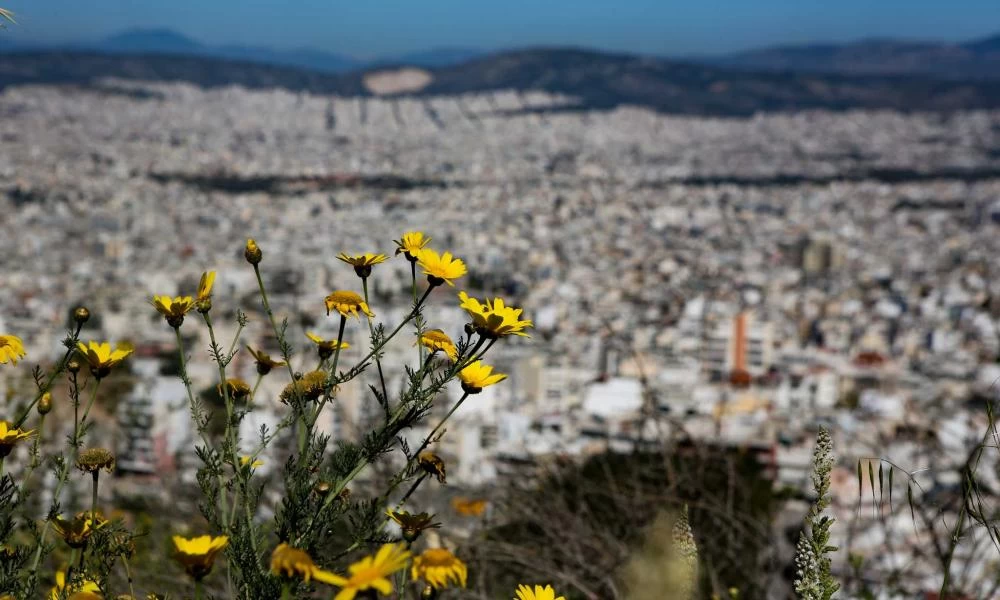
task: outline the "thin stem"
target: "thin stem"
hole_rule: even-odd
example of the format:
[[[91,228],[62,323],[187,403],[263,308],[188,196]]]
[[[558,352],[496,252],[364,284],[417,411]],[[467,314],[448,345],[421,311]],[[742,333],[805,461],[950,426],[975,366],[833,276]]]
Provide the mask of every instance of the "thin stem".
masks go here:
[[[442,420],[435,426],[419,448],[413,455],[414,458],[418,457],[421,452],[429,446],[434,440],[435,435],[447,421],[457,410],[464,402],[469,395],[466,391],[461,398],[456,403],[448,412]]]
[[[202,600],[202,586],[200,581],[194,581],[194,596],[195,600]]]
[[[92,491],[91,514],[91,519],[96,519],[97,512],[99,477],[99,471],[94,471],[92,474]]]
[[[410,261],[411,271],[411,286],[413,302],[414,306],[417,307],[417,293],[416,270],[416,261]],[[418,365],[423,364],[423,349],[419,343],[417,345],[418,349]],[[416,323],[416,334],[419,342],[419,337],[421,333],[420,322]]]
[[[43,548],[49,531],[51,527],[51,519],[46,518],[41,535],[32,564],[31,571],[37,573],[38,566],[41,558]],[[64,462],[62,470],[59,475],[58,483],[55,491],[53,495],[52,508],[56,505],[63,489],[68,480],[69,467],[68,462]]]
[[[382,391],[383,400],[388,403],[388,397],[387,390],[379,355],[375,354],[375,360],[376,364]],[[367,279],[367,277],[362,277],[363,289],[365,303],[370,306]],[[375,330],[371,320],[372,319],[368,319],[368,323],[371,337],[374,343],[375,335]]]
[[[78,323],[75,330],[70,339],[70,344],[62,359],[53,371],[44,385],[40,388],[32,401],[26,408],[24,412],[14,423],[14,428],[20,428],[24,423],[32,410],[46,392],[50,391],[55,379],[66,367],[72,354],[76,350],[79,334],[84,324]]]
[[[191,381],[187,374],[186,363],[183,341],[178,327],[174,327],[180,366],[180,376],[188,397],[190,410],[193,418],[196,420],[196,427],[207,451],[213,446],[208,438],[195,410],[196,404],[192,389]],[[228,531],[228,526],[225,522],[226,510],[225,490],[220,472],[218,479],[220,502],[222,506],[223,524]]]
[[[341,314],[341,319],[339,327],[336,345],[334,352],[332,364],[330,371],[330,381],[337,377],[337,368],[346,325],[347,317]],[[329,389],[325,393],[322,400],[318,403],[315,411],[309,422],[309,426],[313,427],[318,419],[321,412],[326,403],[333,392],[334,386],[330,385]]]
[[[136,598],[135,593],[133,587],[133,579],[127,559],[124,554],[120,556],[126,573],[130,596],[133,598]]]
[[[257,390],[263,378],[262,374],[258,373],[256,380],[253,387],[249,398],[249,402],[252,407],[255,396]]]
[[[75,421],[74,438],[74,445],[76,449],[76,454],[79,455],[79,448],[82,443],[82,438],[85,432],[84,428],[90,411],[95,403],[98,389],[102,380],[98,378],[92,390],[90,398],[83,414],[79,421]],[[78,407],[78,403],[76,403],[77,409]]]

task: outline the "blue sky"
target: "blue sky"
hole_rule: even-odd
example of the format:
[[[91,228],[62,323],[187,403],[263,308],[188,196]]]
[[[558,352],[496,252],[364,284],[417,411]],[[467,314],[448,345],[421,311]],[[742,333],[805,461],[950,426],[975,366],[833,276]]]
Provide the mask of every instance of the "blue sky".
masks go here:
[[[1,35],[46,42],[97,38],[129,28],[171,28],[206,43],[235,43],[285,47],[308,46],[365,58],[431,48],[455,46],[496,49],[533,45],[577,45],[661,55],[720,53],[764,45],[825,41],[844,41],[870,37],[901,37],[959,41],[1000,32],[1000,0],[607,0],[506,0],[498,3],[469,0],[357,0],[349,3],[336,0],[0,0],[0,5],[16,12],[20,24]]]

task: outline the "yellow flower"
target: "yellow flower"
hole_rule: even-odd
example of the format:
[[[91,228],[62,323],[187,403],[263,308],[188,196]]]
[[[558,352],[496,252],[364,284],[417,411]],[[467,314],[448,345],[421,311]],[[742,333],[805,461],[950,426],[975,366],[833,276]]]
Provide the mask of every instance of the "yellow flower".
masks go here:
[[[533,591],[528,585],[520,584],[516,593],[517,598],[512,600],[566,600],[563,596],[556,597],[554,589],[549,584],[544,587],[535,584]]]
[[[109,342],[100,343],[91,341],[88,346],[81,342],[77,342],[77,348],[80,354],[88,361],[92,374],[99,379],[109,374],[111,369],[133,353],[134,349],[129,343],[119,343],[113,351]]]
[[[295,548],[285,543],[281,543],[275,549],[272,554],[270,566],[271,572],[276,575],[292,578],[297,577],[308,583],[312,579],[332,585],[334,581],[341,580],[335,574],[325,571],[318,567],[305,551]]]
[[[439,548],[431,548],[416,556],[411,569],[411,576],[413,580],[422,579],[434,588],[439,589],[446,587],[450,584],[466,587],[467,579],[467,568],[465,564],[447,549]]]
[[[264,462],[261,460],[252,460],[252,456],[240,456],[239,460],[241,466],[246,467],[248,464],[250,468],[257,468],[263,466]]]
[[[0,420],[0,458],[8,456],[19,441],[26,439],[34,435],[35,430],[22,430],[18,428],[13,428],[9,422]]]
[[[446,467],[444,461],[438,456],[431,452],[424,452],[418,455],[418,464],[425,472],[436,477],[439,482],[443,484],[446,483]]]
[[[402,544],[384,544],[374,557],[368,556],[348,567],[350,577],[346,578],[331,574],[331,584],[342,588],[340,592],[335,596],[333,600],[353,600],[358,592],[373,589],[383,595],[390,595],[393,591],[393,585],[389,577],[394,573],[405,568],[411,555]]]
[[[429,249],[423,249],[417,252],[418,263],[423,269],[424,274],[428,275],[428,281],[432,287],[445,283],[453,287],[454,283],[450,280],[459,278],[467,273],[466,266],[462,260],[454,257],[449,251],[439,255],[436,251]]]
[[[384,254],[375,254],[367,253],[355,255],[350,255],[342,253],[336,258],[353,266],[357,275],[363,278],[370,276],[373,265],[381,263],[388,259]]]
[[[440,527],[441,523],[432,523],[434,516],[425,512],[417,514],[412,514],[405,511],[389,510],[386,513],[391,519],[400,526],[405,540],[411,542],[415,540],[423,530]]]
[[[466,516],[480,516],[484,513],[489,501],[483,499],[470,499],[462,497],[454,497],[451,502],[454,509],[459,515]]]
[[[222,383],[217,385],[217,391],[220,397],[224,397],[227,390],[230,399],[238,400],[246,397],[250,395],[252,391],[251,387],[244,381],[238,378],[226,378],[224,388]]]
[[[52,524],[55,530],[71,548],[81,548],[85,546],[88,540],[93,533],[108,523],[99,513],[92,515],[90,511],[83,511],[68,520],[58,516],[53,519]]]
[[[460,307],[466,311],[473,320],[472,324],[476,332],[486,338],[493,339],[513,334],[530,338],[523,330],[534,326],[531,320],[520,320],[522,309],[505,306],[504,301],[500,298],[495,298],[492,303],[488,300],[483,303],[463,292],[459,292]]]
[[[256,351],[247,344],[247,349],[255,359],[256,363],[256,369],[259,374],[264,375],[268,374],[275,367],[285,366],[287,362],[273,360],[266,352],[260,351]]]
[[[325,298],[326,309],[328,316],[334,309],[344,317],[359,317],[359,310],[370,318],[376,316],[370,310],[363,298],[355,292],[344,290],[340,290],[332,293]]]
[[[405,232],[400,240],[394,240],[397,245],[396,255],[403,253],[406,259],[411,262],[417,262],[417,253],[421,250],[431,241],[431,237],[425,237],[423,233],[419,231]]]
[[[418,343],[429,349],[431,352],[442,351],[453,361],[457,360],[457,349],[451,338],[440,329],[432,329],[421,333]]]
[[[262,260],[262,252],[253,238],[248,238],[245,248],[244,255],[245,259],[251,264],[257,266]]]
[[[337,340],[326,340],[312,333],[306,333],[307,337],[317,345],[318,353],[322,361],[332,356],[338,345]],[[340,341],[340,350],[347,350],[351,345],[345,341]]]
[[[202,274],[199,282],[196,299],[197,308],[199,312],[206,313],[212,308],[211,299],[211,295],[216,275],[216,271],[207,271]]]
[[[328,373],[322,369],[305,373],[300,379],[294,380],[285,386],[280,395],[281,402],[288,403],[297,397],[301,399],[310,401],[318,399],[324,393],[329,382]]]
[[[16,365],[19,359],[23,358],[25,354],[23,342],[19,337],[12,335],[0,335],[0,364],[4,364],[9,362]]]
[[[195,581],[199,581],[209,574],[213,566],[217,554],[225,548],[228,542],[228,536],[215,537],[206,535],[190,539],[175,535],[173,541],[176,549],[175,557]]]
[[[151,303],[164,318],[171,327],[179,327],[183,322],[184,317],[194,306],[194,299],[189,296],[180,296],[173,298],[166,296],[157,296],[153,297]]]
[[[55,585],[52,589],[49,596],[50,600],[58,600],[64,591],[70,591],[78,593],[100,594],[100,589],[98,584],[92,581],[85,580],[67,589],[66,574],[62,571],[57,571],[55,575]]]
[[[482,391],[482,389],[506,379],[507,375],[499,373],[493,373],[493,367],[482,363],[483,362],[478,360],[471,363],[460,371],[459,374],[463,391],[469,394],[476,394]]]

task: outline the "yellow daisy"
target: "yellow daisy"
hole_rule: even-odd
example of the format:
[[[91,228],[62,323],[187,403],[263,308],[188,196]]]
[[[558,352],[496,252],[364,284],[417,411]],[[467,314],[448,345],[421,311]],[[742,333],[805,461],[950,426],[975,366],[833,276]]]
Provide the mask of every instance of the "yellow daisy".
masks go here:
[[[453,257],[449,251],[439,254],[431,249],[421,249],[417,254],[418,263],[423,269],[423,273],[427,275],[430,286],[436,286],[445,283],[453,287],[452,280],[464,276],[467,272],[465,263],[460,259]]]
[[[440,329],[431,329],[422,333],[419,338],[418,343],[429,349],[431,352],[442,351],[453,361],[457,360],[457,349],[451,338]]]
[[[247,262],[255,266],[259,264],[262,260],[262,252],[254,239],[248,238],[245,247],[244,256]]]
[[[434,476],[442,484],[446,484],[446,466],[443,460],[437,455],[431,452],[421,452],[418,457],[418,465],[427,473]]]
[[[430,515],[425,512],[417,514],[412,514],[406,511],[389,509],[387,513],[391,520],[399,525],[403,533],[403,537],[406,541],[413,542],[420,534],[424,530],[434,528],[440,528],[441,524],[433,522],[434,515]]]
[[[484,499],[470,499],[463,497],[454,497],[451,502],[456,513],[463,516],[472,516],[477,517],[482,515],[485,511],[488,505],[488,501]]]
[[[215,537],[208,535],[192,538],[186,538],[176,535],[172,537],[176,550],[175,557],[185,570],[195,581],[199,581],[210,573],[217,555],[228,545],[228,536]]]
[[[270,566],[271,572],[275,575],[291,578],[299,578],[306,582],[313,579],[325,583],[330,584],[339,579],[335,574],[320,569],[305,551],[293,547],[285,543],[281,543],[275,549],[272,554]]]
[[[265,375],[269,373],[275,367],[285,366],[287,362],[273,360],[266,352],[255,350],[247,344],[246,348],[254,358],[256,363],[256,369],[258,374]]]
[[[84,547],[92,534],[108,523],[99,513],[91,515],[90,511],[79,512],[73,519],[66,519],[57,515],[52,521],[52,526],[71,548],[80,548]]]
[[[484,388],[506,379],[507,375],[499,373],[493,373],[493,367],[485,364],[478,360],[471,363],[459,372],[459,377],[461,381],[461,386],[464,391],[469,394],[478,394]]]
[[[361,296],[354,292],[346,290],[339,290],[333,292],[324,299],[328,316],[334,309],[344,317],[359,317],[359,311],[372,319],[375,315],[370,310],[367,304]]]
[[[554,589],[549,584],[544,587],[536,584],[533,589],[526,585],[522,584],[518,586],[515,600],[566,600],[563,596],[556,597]]]
[[[341,253],[336,258],[353,266],[357,275],[363,278],[370,276],[373,265],[381,263],[388,259],[384,254],[375,254],[367,253],[355,255],[349,255],[345,253]]]
[[[25,356],[23,342],[19,337],[12,335],[0,335],[0,364],[10,363],[15,364]]]
[[[220,397],[225,397],[225,394],[228,390],[228,395],[230,399],[241,399],[250,395],[252,391],[251,387],[244,380],[237,378],[227,378],[225,381],[225,389],[222,384],[217,384],[217,391]]]
[[[196,298],[197,309],[204,314],[212,308],[211,299],[212,290],[216,276],[216,271],[207,271],[202,274],[199,283]]]
[[[494,339],[508,335],[531,337],[522,330],[533,327],[532,320],[521,320],[522,309],[506,306],[501,298],[495,298],[492,303],[488,300],[483,303],[464,292],[459,292],[460,306],[472,319],[472,325],[476,332],[488,339]]]
[[[85,580],[67,589],[67,584],[65,572],[61,571],[57,571],[55,575],[55,585],[50,592],[49,596],[50,600],[59,600],[65,591],[70,591],[78,593],[100,594],[100,588],[97,583],[89,580]]]
[[[168,324],[172,327],[179,327],[183,322],[184,317],[194,306],[194,299],[190,296],[180,296],[172,298],[168,296],[163,296],[155,295],[151,302],[158,312],[163,315]]]
[[[102,378],[108,374],[112,368],[116,366],[133,353],[134,349],[130,343],[119,343],[113,350],[109,342],[100,343],[92,341],[87,346],[82,342],[77,342],[77,350],[88,362],[93,375],[98,378]]]
[[[306,333],[306,336],[317,345],[317,350],[322,361],[332,356],[338,346],[338,343],[336,339],[330,340],[326,340],[312,333]],[[347,350],[351,345],[345,341],[341,341],[339,346],[341,350]]]
[[[286,404],[296,398],[310,401],[318,399],[324,393],[329,382],[329,377],[327,372],[323,370],[315,370],[304,374],[301,378],[294,380],[285,386],[280,395],[281,401]],[[332,393],[335,392],[337,388],[335,386]]]
[[[397,245],[396,255],[403,253],[406,259],[411,262],[416,262],[418,252],[424,248],[432,239],[426,236],[420,231],[405,232],[400,240],[394,240]]]
[[[13,428],[9,422],[0,420],[0,458],[8,456],[19,441],[30,438],[36,432],[33,430],[22,430],[18,428]]]
[[[241,466],[245,467],[249,465],[250,468],[256,468],[260,467],[264,465],[263,461],[258,459],[253,461],[251,456],[240,456],[239,461]]]
[[[392,574],[406,567],[411,555],[405,548],[403,544],[384,544],[374,557],[368,556],[348,567],[350,577],[346,578],[336,575],[332,575],[330,583],[342,588],[333,600],[353,600],[358,592],[373,589],[384,596],[392,593],[394,588],[392,582],[389,578]]]
[[[415,556],[411,570],[411,579],[416,580],[421,579],[434,588],[439,589],[446,587],[450,584],[466,587],[467,579],[467,566],[450,551],[442,548],[433,548],[425,550],[422,554]]]

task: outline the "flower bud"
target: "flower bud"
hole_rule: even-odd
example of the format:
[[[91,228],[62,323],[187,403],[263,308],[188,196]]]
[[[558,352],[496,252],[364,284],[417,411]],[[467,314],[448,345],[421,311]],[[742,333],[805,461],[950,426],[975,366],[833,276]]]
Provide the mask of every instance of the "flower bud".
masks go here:
[[[73,314],[73,318],[76,323],[81,326],[89,320],[90,316],[90,312],[85,306],[80,306],[74,310]]]
[[[39,400],[37,407],[38,413],[41,415],[46,415],[51,411],[52,407],[52,400],[51,393],[45,392]]]
[[[435,600],[438,595],[436,588],[430,585],[426,585],[421,593],[421,600]]]
[[[67,368],[70,373],[75,374],[79,372],[81,367],[80,363],[77,360],[73,359],[67,363]]]
[[[262,252],[253,238],[248,238],[246,245],[244,255],[248,262],[253,265],[258,265],[262,260]]]

